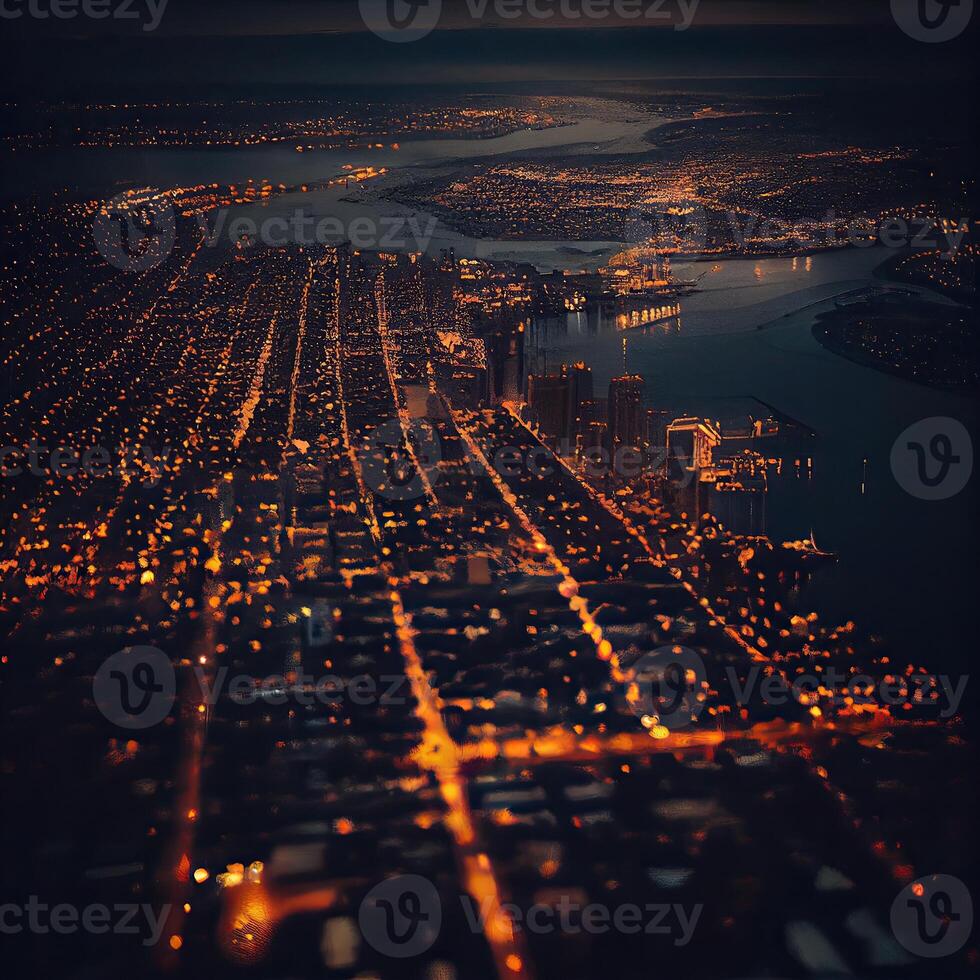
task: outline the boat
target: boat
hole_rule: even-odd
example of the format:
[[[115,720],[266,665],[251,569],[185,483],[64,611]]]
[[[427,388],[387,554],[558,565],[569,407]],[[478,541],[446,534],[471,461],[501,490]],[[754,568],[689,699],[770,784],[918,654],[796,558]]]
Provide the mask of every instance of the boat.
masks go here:
[[[836,553],[825,551],[819,548],[815,540],[814,532],[811,527],[810,538],[796,541],[789,541],[781,543],[783,548],[798,553],[805,561],[836,561],[838,557]]]

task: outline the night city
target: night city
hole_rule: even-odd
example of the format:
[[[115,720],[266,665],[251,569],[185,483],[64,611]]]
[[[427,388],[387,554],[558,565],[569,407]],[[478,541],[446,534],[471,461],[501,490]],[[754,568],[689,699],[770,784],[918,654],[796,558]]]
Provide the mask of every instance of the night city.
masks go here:
[[[977,24],[972,0],[0,0],[5,67],[0,114],[0,796],[0,936],[3,978],[19,980],[928,980],[974,976],[980,964],[972,895],[978,893],[977,652],[980,321],[977,304]]]

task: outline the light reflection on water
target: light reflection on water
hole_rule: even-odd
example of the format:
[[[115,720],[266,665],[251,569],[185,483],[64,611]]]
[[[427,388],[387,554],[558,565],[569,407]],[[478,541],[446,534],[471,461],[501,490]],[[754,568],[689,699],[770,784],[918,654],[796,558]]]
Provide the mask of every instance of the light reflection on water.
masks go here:
[[[547,344],[549,335],[560,341],[564,336],[585,339],[601,334],[649,328],[663,334],[678,334],[681,329],[680,317],[681,309],[679,302],[656,304],[645,300],[643,303],[615,304],[590,303],[585,309],[558,314],[552,317],[538,316],[532,322],[531,335],[528,342],[532,345]]]
[[[951,641],[969,627],[966,610],[951,607],[949,600],[971,573],[970,528],[976,523],[968,492],[943,502],[921,502],[904,493],[891,475],[889,458],[893,441],[906,426],[925,417],[948,416],[963,420],[976,439],[976,409],[969,396],[922,386],[854,363],[824,349],[811,335],[816,313],[832,307],[832,296],[872,282],[871,271],[886,258],[886,250],[880,248],[803,257],[715,262],[703,292],[680,298],[682,330],[663,329],[663,323],[623,332],[605,314],[573,314],[534,323],[528,336],[529,370],[546,359],[549,369],[582,359],[592,366],[596,396],[604,396],[610,379],[627,369],[645,377],[647,404],[677,413],[721,418],[735,403],[742,410],[772,411],[800,421],[818,433],[812,447],[814,481],[804,486],[793,479],[774,484],[770,497],[770,533],[777,540],[806,537],[813,528],[819,546],[839,553],[840,561],[819,576],[812,591],[815,604],[845,617],[858,616],[885,629],[901,647],[948,645],[944,658],[957,656]],[[919,608],[945,609],[942,620],[908,617],[910,599]],[[868,459],[867,494],[861,495],[864,458]],[[678,278],[693,278],[675,263]]]

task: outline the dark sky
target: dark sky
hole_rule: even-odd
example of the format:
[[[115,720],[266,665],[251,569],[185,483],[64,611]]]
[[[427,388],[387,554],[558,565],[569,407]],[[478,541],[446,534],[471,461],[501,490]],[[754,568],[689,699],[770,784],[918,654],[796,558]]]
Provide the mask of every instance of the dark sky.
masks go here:
[[[689,30],[676,31],[655,21],[575,20],[473,20],[469,10],[484,0],[443,0],[437,30],[410,44],[392,44],[367,31],[354,0],[166,0],[156,30],[143,30],[150,18],[146,8],[163,0],[130,0],[144,19],[0,20],[0,29],[18,39],[5,47],[4,71],[10,96],[71,97],[88,93],[171,92],[190,90],[201,98],[220,89],[279,86],[483,84],[503,82],[752,76],[876,76],[931,85],[969,66],[967,35],[949,45],[921,44],[906,37],[891,18],[888,0],[699,0]],[[663,0],[676,21],[680,0]],[[27,0],[3,0],[7,8],[26,5]],[[590,0],[565,0],[578,9]],[[561,0],[535,0],[556,6]]]
[[[365,28],[357,0],[130,0],[133,10],[147,10],[147,4],[162,3],[162,14],[152,32],[161,35],[196,36],[241,34],[260,35],[314,34],[324,32],[361,33]],[[782,25],[884,23],[889,19],[888,0],[697,0],[692,26],[743,25]],[[440,3],[439,29],[589,29],[598,23],[589,17],[562,18],[559,7],[563,1],[577,11],[590,2],[602,5],[605,0],[537,0],[539,8],[557,11],[547,21],[530,16],[525,12],[515,17],[499,16],[495,3],[475,0],[415,0],[421,4]],[[25,16],[0,22],[0,27],[16,36],[86,36],[141,32],[145,20],[108,18],[96,20],[84,17],[38,20]],[[653,26],[671,29],[656,19],[623,19],[616,17],[617,0],[608,0],[610,14],[602,20],[602,28],[619,27],[636,30]],[[632,0],[646,10],[678,13],[678,0]],[[13,10],[26,9],[27,0],[5,0],[5,5]],[[481,9],[484,16],[475,20],[472,9]],[[44,8],[52,0],[36,0]],[[109,0],[116,5],[123,0]]]

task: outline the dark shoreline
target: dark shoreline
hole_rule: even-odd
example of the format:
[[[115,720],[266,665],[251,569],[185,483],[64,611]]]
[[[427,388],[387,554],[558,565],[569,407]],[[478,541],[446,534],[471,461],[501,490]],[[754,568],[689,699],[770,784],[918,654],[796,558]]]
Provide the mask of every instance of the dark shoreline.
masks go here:
[[[922,326],[934,330],[944,330],[940,315],[951,311],[947,306],[920,298],[910,299],[901,307],[887,309],[888,298],[870,298],[866,305],[843,308],[837,307],[817,315],[811,327],[811,335],[825,349],[854,363],[930,389],[955,394],[968,394],[980,391],[980,380],[949,383],[924,378],[908,366],[892,364],[880,357],[868,354],[842,343],[836,335],[836,328],[846,327],[854,314],[864,311],[868,315],[883,318],[888,315],[901,317],[910,329],[915,325],[915,314],[919,315]],[[920,367],[936,370],[938,365],[927,363]]]
[[[956,302],[969,306],[975,306],[977,301],[976,292],[961,288],[957,289],[921,283],[914,278],[898,278],[894,276],[895,268],[899,262],[913,254],[910,249],[904,248],[896,251],[873,270],[872,274],[875,278],[917,289],[928,289]]]

